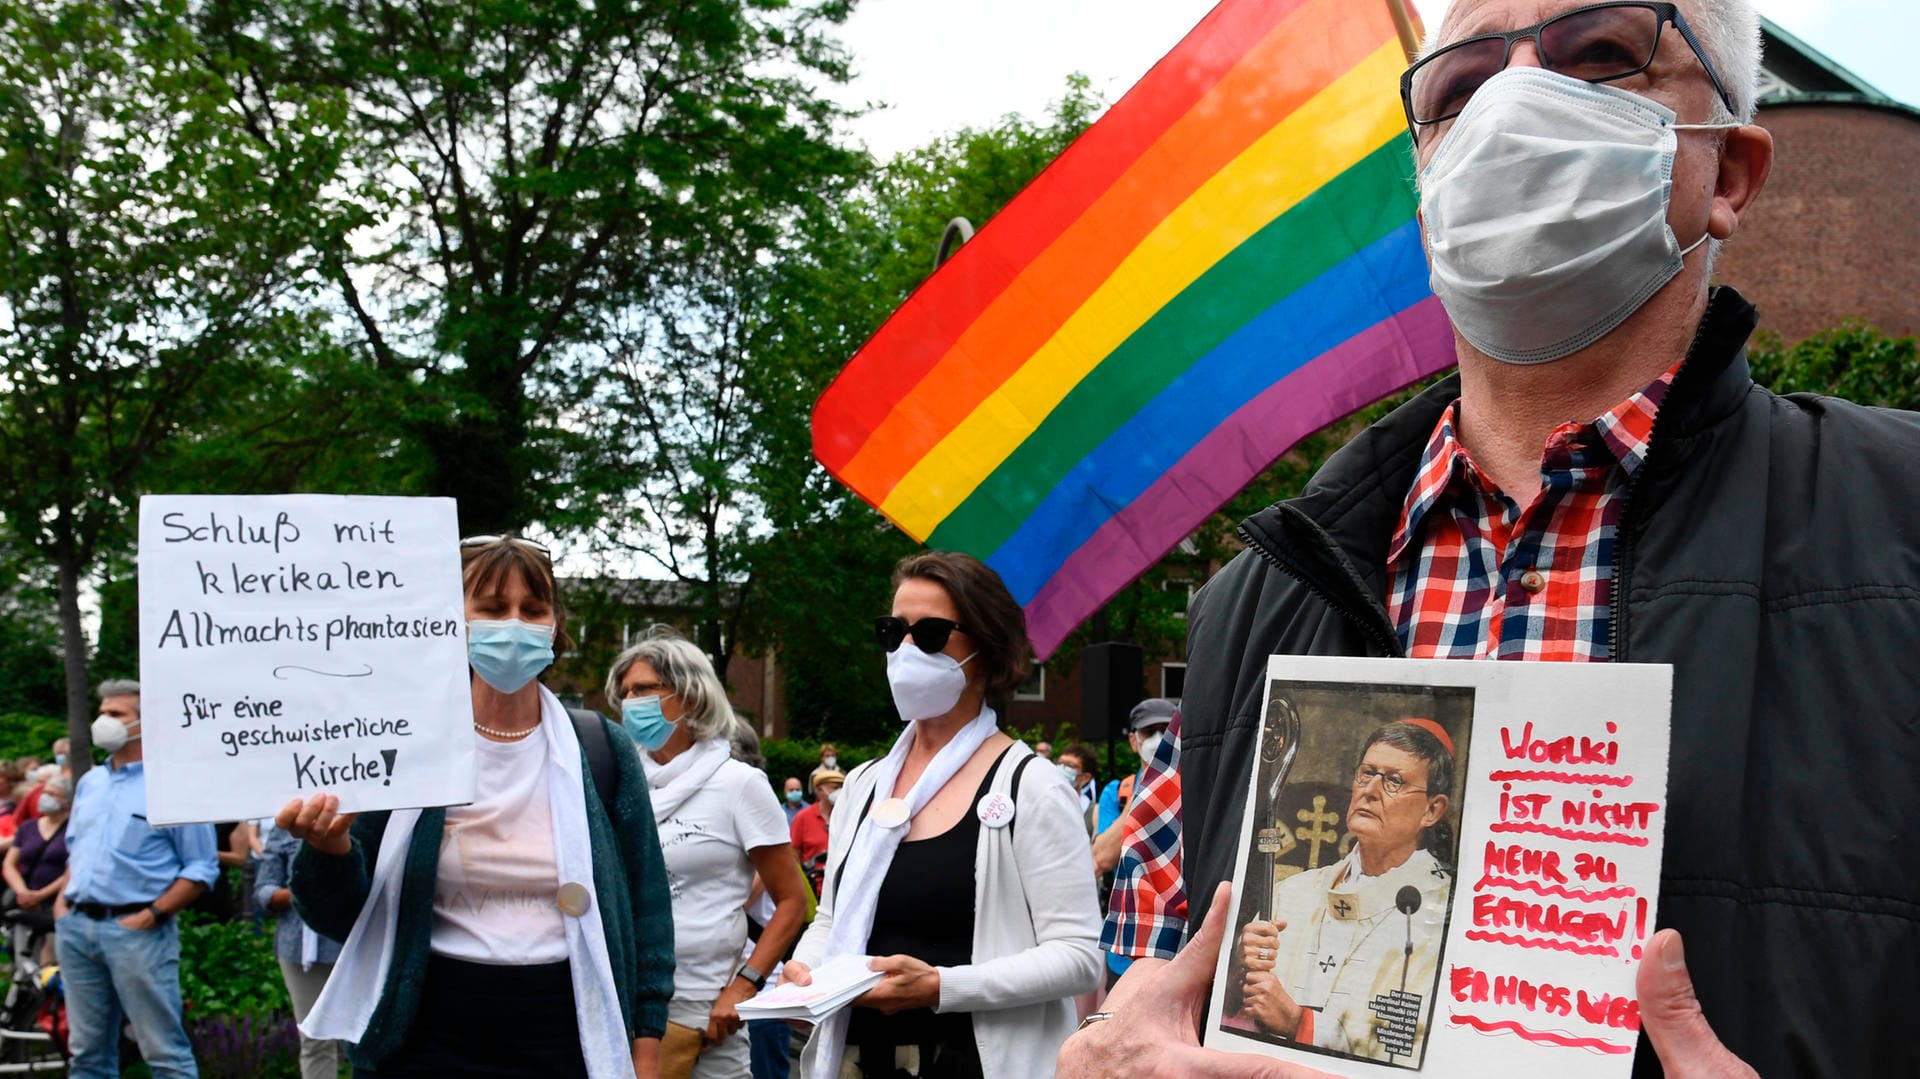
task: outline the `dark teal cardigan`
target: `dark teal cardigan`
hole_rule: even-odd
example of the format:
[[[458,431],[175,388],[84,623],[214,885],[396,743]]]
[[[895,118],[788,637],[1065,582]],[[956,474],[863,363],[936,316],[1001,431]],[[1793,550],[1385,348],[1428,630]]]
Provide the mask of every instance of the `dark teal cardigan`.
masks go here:
[[[632,1037],[659,1037],[665,1029],[667,1005],[673,993],[674,949],[668,885],[646,781],[635,747],[623,728],[603,719],[618,767],[617,824],[608,820],[582,752],[595,890],[622,1012]],[[403,873],[393,961],[367,1030],[350,1054],[356,1067],[377,1069],[403,1045],[417,1010],[430,952],[433,896],[446,810],[426,808],[421,814]],[[290,884],[296,911],[318,933],[345,941],[370,892],[372,864],[391,814],[385,812],[362,813],[351,827],[352,851],[332,857],[303,843],[294,861]]]

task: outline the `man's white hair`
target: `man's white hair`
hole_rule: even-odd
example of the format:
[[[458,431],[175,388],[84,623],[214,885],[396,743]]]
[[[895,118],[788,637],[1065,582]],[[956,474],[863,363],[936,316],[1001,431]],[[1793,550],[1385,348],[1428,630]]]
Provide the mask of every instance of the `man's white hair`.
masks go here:
[[[1756,113],[1762,54],[1760,18],[1752,0],[1675,0],[1732,102],[1731,114],[1716,95],[1710,122],[1736,121],[1743,124],[1751,123]],[[1452,8],[1427,35],[1420,53],[1423,58],[1450,41],[1444,38]]]

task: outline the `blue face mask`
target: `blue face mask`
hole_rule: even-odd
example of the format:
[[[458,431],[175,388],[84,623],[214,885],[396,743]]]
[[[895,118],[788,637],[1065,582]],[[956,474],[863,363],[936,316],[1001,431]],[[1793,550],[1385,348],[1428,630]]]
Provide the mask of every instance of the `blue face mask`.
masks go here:
[[[622,721],[625,728],[639,746],[650,752],[658,750],[670,739],[677,727],[677,722],[668,720],[664,717],[659,697],[650,695],[626,699],[622,705]]]
[[[789,791],[785,792],[786,801],[792,804],[799,804],[802,800],[802,791]]]
[[[469,663],[482,680],[501,693],[512,694],[527,685],[554,661],[553,640],[555,629],[552,625],[541,625],[509,620],[468,620]]]

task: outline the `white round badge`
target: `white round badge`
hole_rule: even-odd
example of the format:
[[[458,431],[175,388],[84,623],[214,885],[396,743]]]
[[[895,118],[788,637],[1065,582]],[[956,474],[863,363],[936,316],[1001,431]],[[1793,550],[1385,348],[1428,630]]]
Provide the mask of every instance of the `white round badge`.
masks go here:
[[[880,801],[872,811],[872,818],[879,826],[891,829],[906,824],[911,816],[907,802],[903,799],[895,797]]]
[[[988,827],[997,829],[1006,826],[1013,820],[1015,813],[1015,804],[1010,798],[998,793],[992,793],[981,799],[977,807],[977,814],[981,822]]]

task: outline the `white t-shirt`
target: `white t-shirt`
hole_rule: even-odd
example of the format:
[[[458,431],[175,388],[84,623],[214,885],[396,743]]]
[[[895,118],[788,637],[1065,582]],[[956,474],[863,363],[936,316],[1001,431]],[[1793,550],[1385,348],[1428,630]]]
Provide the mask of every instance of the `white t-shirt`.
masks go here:
[[[784,815],[764,773],[740,761],[724,761],[705,786],[693,794],[658,828],[672,899],[676,963],[674,979],[676,1000],[712,1001],[737,972],[746,936],[745,907],[755,871],[747,852],[757,847],[789,845],[789,834]]]
[[[556,900],[559,884],[548,790],[546,738],[539,732],[512,744],[476,738],[476,800],[470,805],[448,808],[437,873],[430,949],[436,954],[472,962],[494,964],[539,964],[569,959],[563,917]]]

